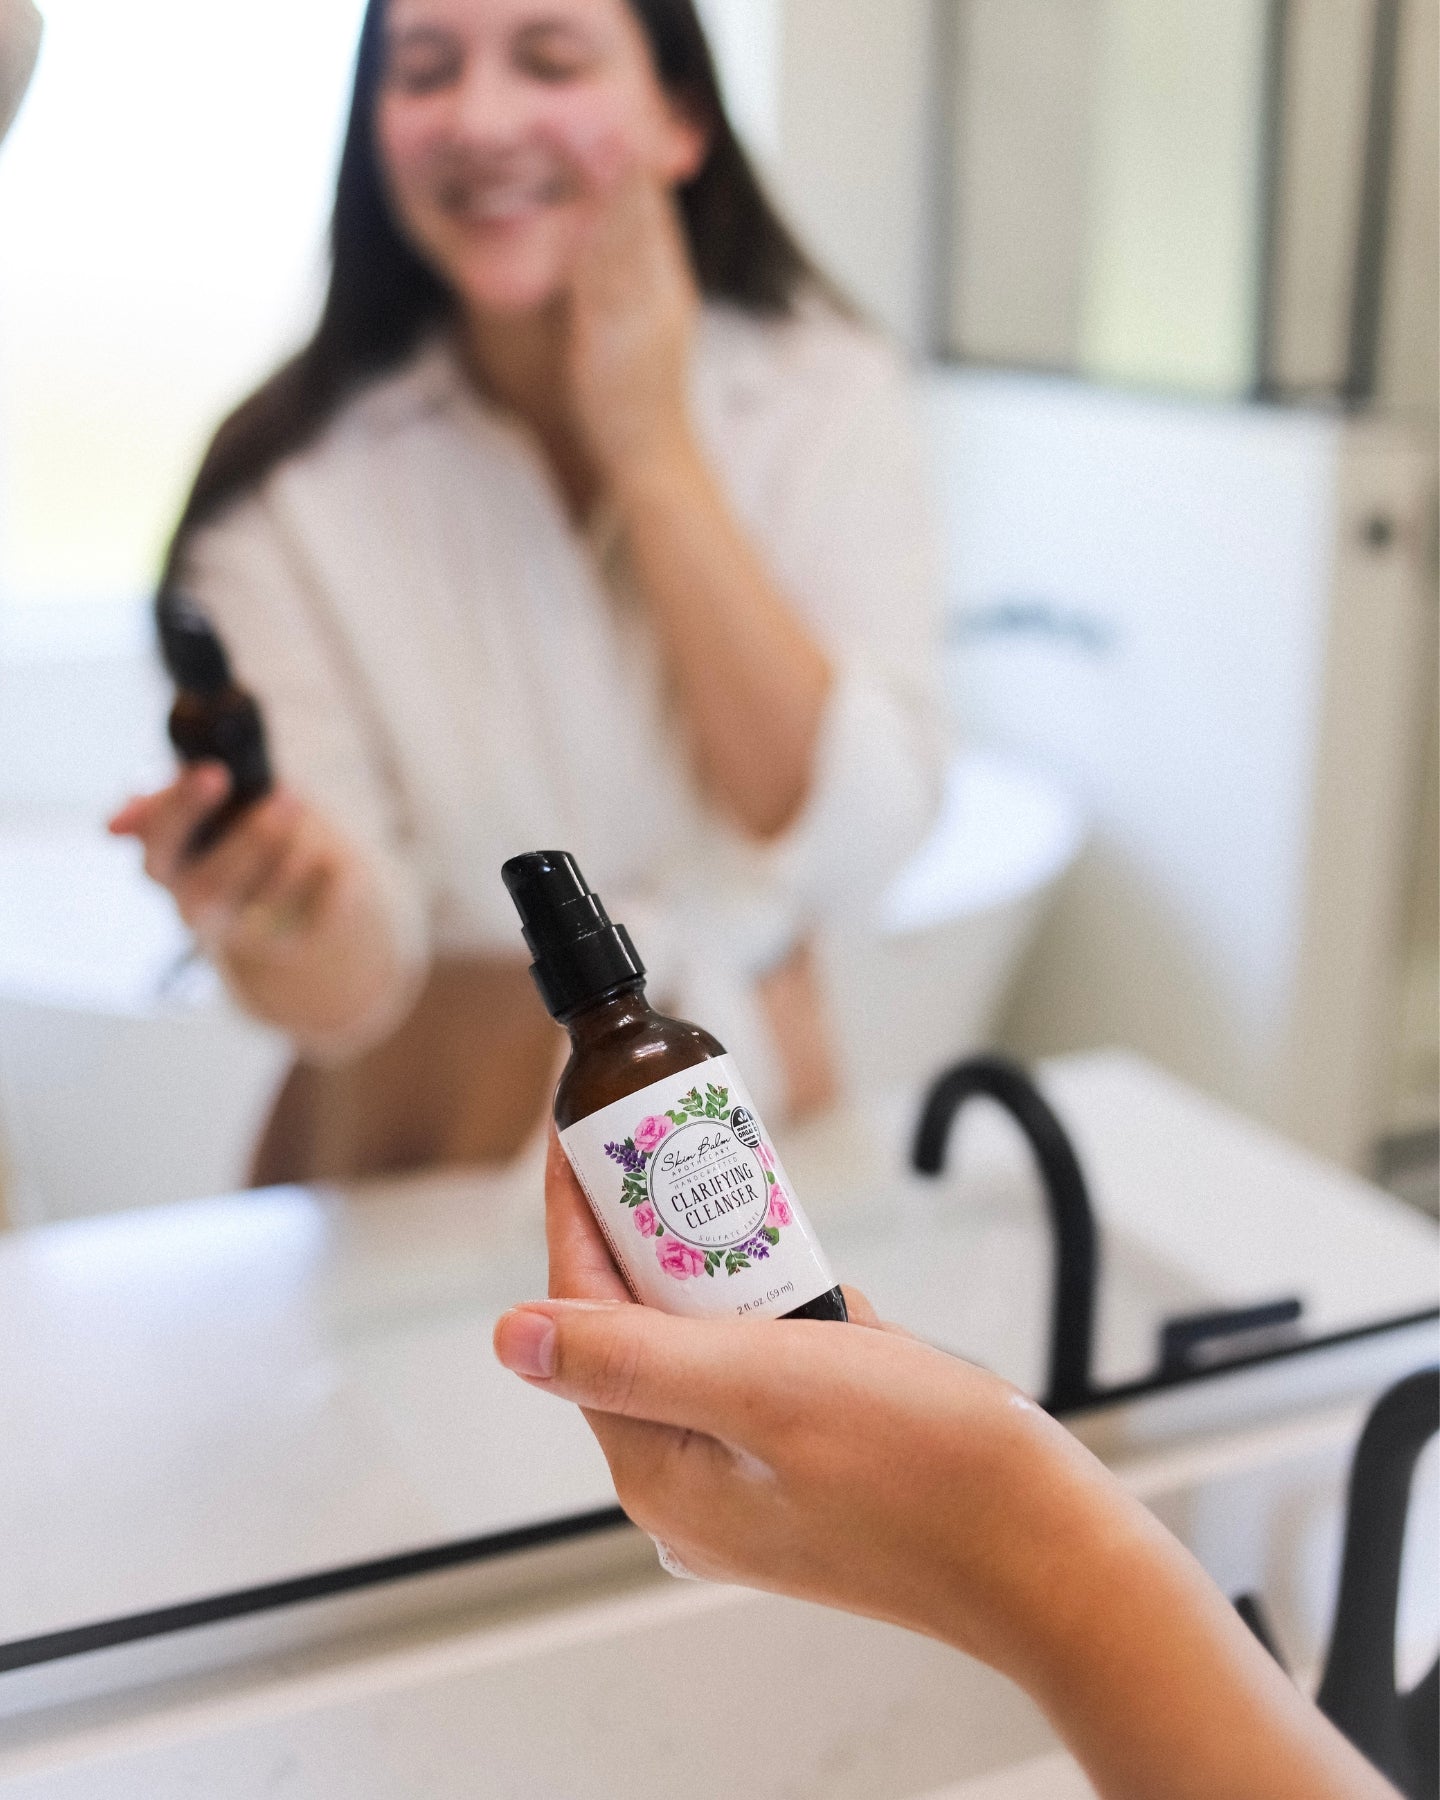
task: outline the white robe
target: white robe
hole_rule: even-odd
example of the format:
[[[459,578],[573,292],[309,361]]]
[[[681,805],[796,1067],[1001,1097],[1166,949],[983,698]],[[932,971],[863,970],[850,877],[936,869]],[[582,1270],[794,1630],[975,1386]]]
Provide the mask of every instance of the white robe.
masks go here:
[[[923,837],[940,796],[946,746],[938,695],[940,567],[906,369],[888,347],[857,326],[818,310],[778,323],[712,304],[704,310],[695,353],[692,408],[700,439],[773,578],[832,658],[839,674],[825,713],[812,786],[800,815],[781,838],[758,847],[720,816],[700,792],[645,608],[628,583],[614,521],[599,514],[577,530],[530,433],[475,393],[443,337],[349,401],[321,437],[195,537],[185,570],[188,589],[220,628],[240,678],[261,700],[279,775],[341,828],[375,867],[403,954],[407,980],[347,1039],[304,1048],[339,1059],[377,1040],[403,1015],[432,953],[524,955],[515,912],[498,876],[505,858],[533,848],[567,848],[652,969],[651,991],[725,1040],[763,1104],[776,1082],[775,1056],[754,1004],[754,983],[821,919],[860,915]]]

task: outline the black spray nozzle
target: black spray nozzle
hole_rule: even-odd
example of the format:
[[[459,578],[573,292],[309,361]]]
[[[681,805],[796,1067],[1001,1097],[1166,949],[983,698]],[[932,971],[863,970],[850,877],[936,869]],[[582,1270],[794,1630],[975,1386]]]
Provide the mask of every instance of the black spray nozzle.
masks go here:
[[[623,925],[613,925],[598,897],[590,890],[572,856],[564,851],[537,851],[512,858],[503,865],[501,876],[519,912],[524,937],[534,959],[531,973],[549,1013],[562,1021],[606,992],[644,978],[645,970]]]
[[[168,589],[159,596],[156,610],[158,634],[164,663],[177,688],[194,693],[214,693],[232,684],[232,675],[224,646],[211,623],[194,603],[173,589]]]
[[[525,940],[536,957],[556,938],[575,939],[609,927],[611,923],[600,900],[590,890],[570,853],[561,851],[537,851],[515,857],[504,864],[501,876],[518,910]]]

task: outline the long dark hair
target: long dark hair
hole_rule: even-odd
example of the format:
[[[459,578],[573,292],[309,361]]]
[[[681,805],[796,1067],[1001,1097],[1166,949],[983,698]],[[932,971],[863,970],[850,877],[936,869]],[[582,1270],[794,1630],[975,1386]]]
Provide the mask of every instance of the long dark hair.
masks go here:
[[[385,0],[369,0],[362,25],[330,230],[330,280],[318,325],[309,342],[224,420],[208,447],[168,549],[160,592],[171,584],[191,534],[313,438],[361,383],[398,364],[453,304],[449,291],[398,230],[383,191],[373,123],[383,67]],[[693,0],[626,0],[644,29],[659,79],[707,128],[710,144],[704,165],[678,196],[694,270],[701,292],[761,315],[786,315],[809,289],[838,298],[775,211],[727,117],[713,60]]]

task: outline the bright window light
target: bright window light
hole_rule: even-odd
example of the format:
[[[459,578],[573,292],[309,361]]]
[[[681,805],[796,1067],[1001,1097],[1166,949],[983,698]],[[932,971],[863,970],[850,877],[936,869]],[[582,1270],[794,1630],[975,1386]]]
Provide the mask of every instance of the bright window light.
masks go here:
[[[0,605],[77,602],[131,604],[149,590],[167,537],[205,441],[222,413],[304,333],[318,295],[325,224],[362,0],[40,0],[47,30],[34,86],[0,158]]]
[[[46,33],[35,84],[0,158],[0,608],[70,602],[131,607],[151,590],[162,551],[206,440],[223,413],[300,340],[316,309],[325,229],[362,0],[44,0]],[[702,0],[738,123],[763,156],[772,149],[777,0]]]
[[[763,169],[778,161],[780,124],[781,0],[699,0],[699,8],[717,63],[731,121]]]

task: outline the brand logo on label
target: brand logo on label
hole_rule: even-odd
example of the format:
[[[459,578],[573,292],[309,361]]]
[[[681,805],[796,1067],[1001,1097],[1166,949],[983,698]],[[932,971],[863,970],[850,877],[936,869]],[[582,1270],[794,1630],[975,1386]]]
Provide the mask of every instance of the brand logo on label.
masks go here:
[[[744,1147],[751,1150],[757,1149],[761,1140],[759,1126],[754,1114],[742,1107],[737,1107],[732,1110],[730,1124],[736,1136]]]
[[[740,1109],[734,1114],[734,1124],[701,1118],[673,1130],[658,1147],[647,1168],[649,1197],[665,1229],[679,1239],[703,1250],[717,1250],[746,1242],[765,1222],[770,1203],[764,1171],[737,1127],[743,1122],[753,1132],[756,1126],[752,1116]]]

